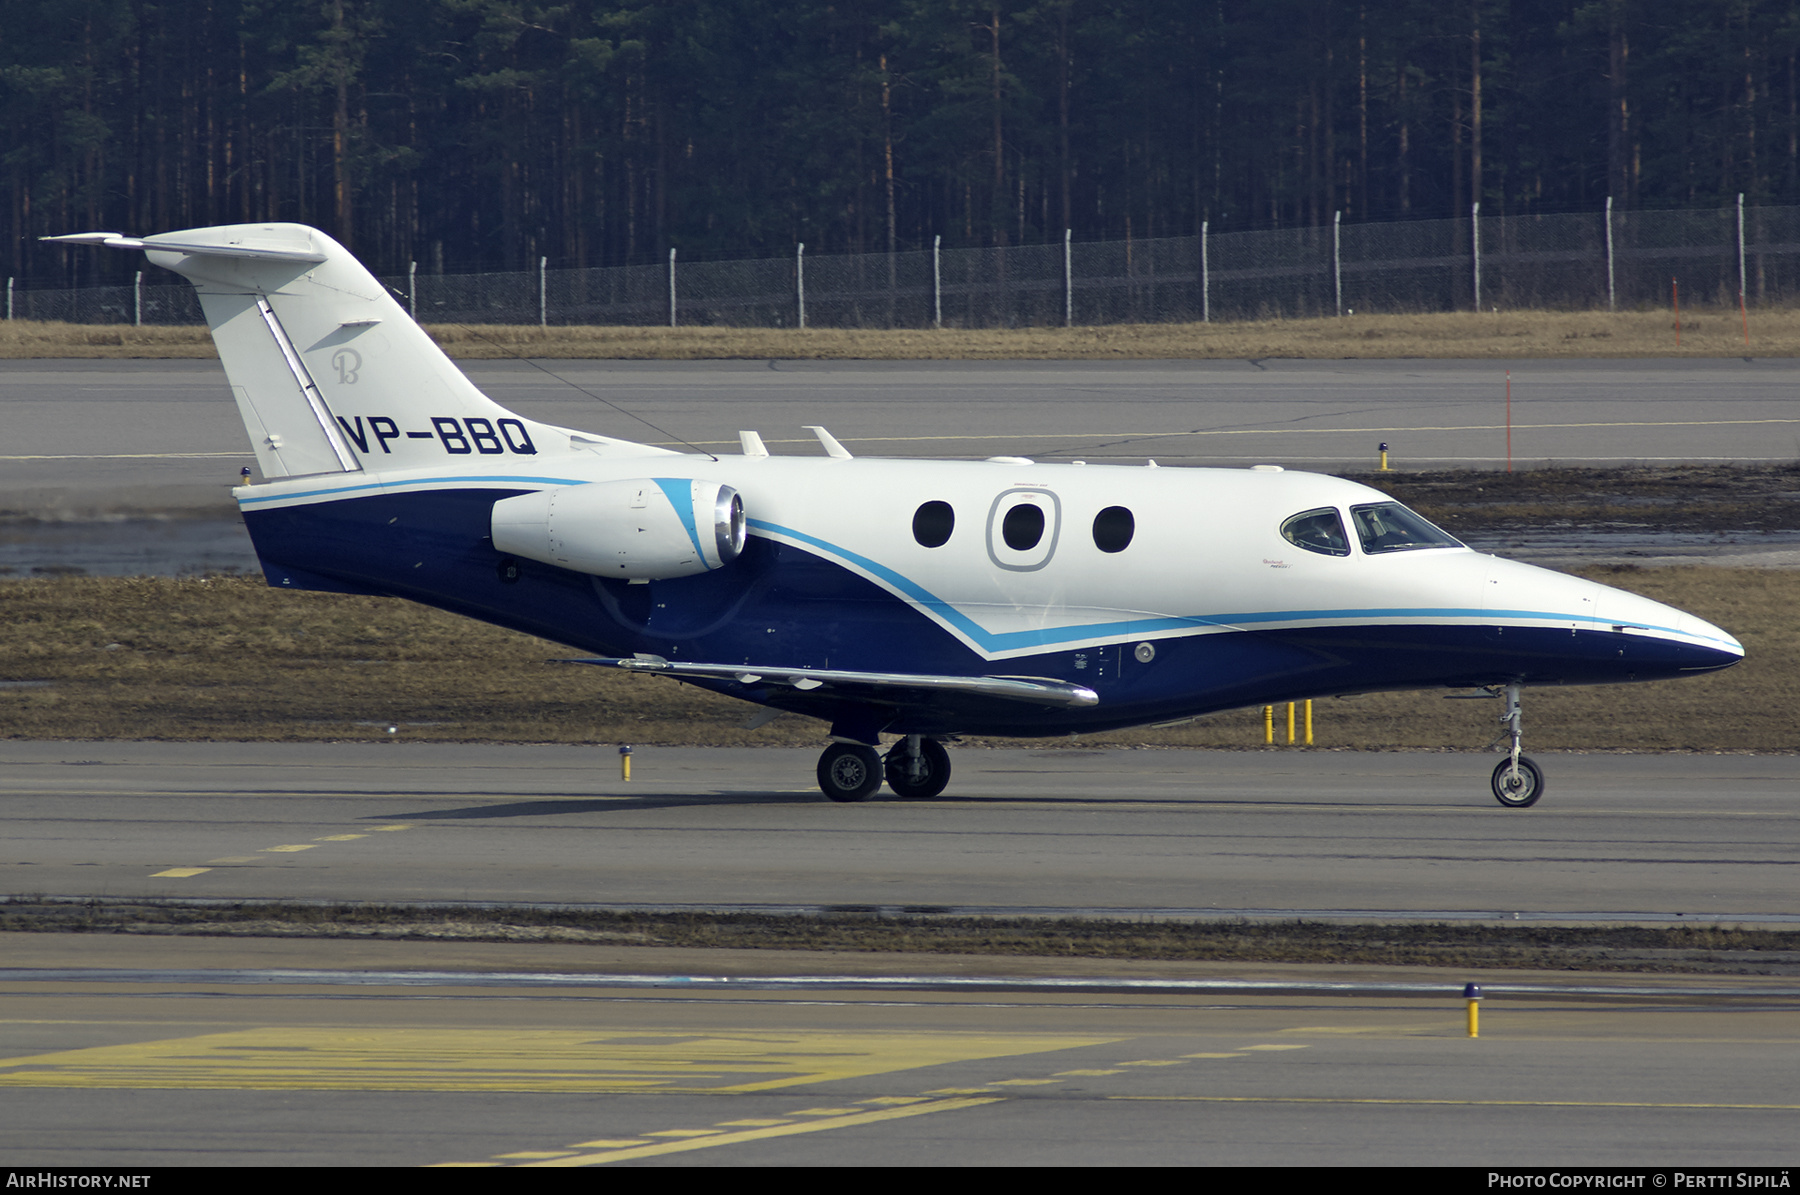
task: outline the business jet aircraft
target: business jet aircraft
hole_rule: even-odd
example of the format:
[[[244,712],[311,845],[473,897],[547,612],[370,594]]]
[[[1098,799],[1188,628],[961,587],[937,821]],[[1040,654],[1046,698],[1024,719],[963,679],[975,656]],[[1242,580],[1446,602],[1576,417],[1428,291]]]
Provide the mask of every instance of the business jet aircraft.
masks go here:
[[[1737,663],[1744,651],[1729,634],[1677,609],[1584,580],[1477,553],[1374,488],[1266,465],[1240,470],[1046,464],[1009,456],[980,462],[858,459],[818,427],[824,457],[775,457],[747,430],[738,456],[678,452],[524,419],[481,394],[346,249],[311,227],[271,224],[204,228],[136,238],[101,231],[46,239],[140,251],[195,284],[265,480],[233,491],[271,586],[402,597],[595,652],[581,663],[667,676],[766,707],[816,716],[831,724],[817,779],[832,800],[861,801],[885,782],[901,797],[937,796],[951,775],[944,740],[959,735],[1052,736],[1175,721],[1231,708],[1380,690],[1479,687],[1503,697],[1502,736],[1511,746],[1491,777],[1502,806],[1529,808],[1545,791],[1541,770],[1520,752],[1520,693],[1526,686],[1640,681],[1705,673]]]

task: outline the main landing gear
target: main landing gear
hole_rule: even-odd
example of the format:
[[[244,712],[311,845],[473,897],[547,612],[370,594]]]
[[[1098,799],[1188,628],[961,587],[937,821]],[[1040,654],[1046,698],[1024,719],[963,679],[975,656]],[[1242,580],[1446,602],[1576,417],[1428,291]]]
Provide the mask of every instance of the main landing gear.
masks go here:
[[[917,735],[908,735],[891,747],[884,760],[885,777],[891,790],[903,798],[928,798],[938,796],[947,786],[952,769],[947,750],[935,739]]]
[[[952,771],[948,753],[939,741],[918,734],[903,737],[882,758],[873,747],[855,743],[833,742],[822,754],[817,767],[818,785],[828,798],[841,802],[862,801],[873,795],[884,780],[897,795],[906,798],[929,798],[940,794],[947,785]]]
[[[1499,803],[1508,808],[1528,808],[1535,804],[1544,793],[1544,781],[1541,769],[1530,759],[1520,754],[1521,734],[1521,687],[1516,683],[1504,687],[1504,707],[1500,720],[1504,728],[1494,745],[1505,739],[1510,739],[1509,757],[1501,761],[1493,771],[1491,781],[1493,794]]]

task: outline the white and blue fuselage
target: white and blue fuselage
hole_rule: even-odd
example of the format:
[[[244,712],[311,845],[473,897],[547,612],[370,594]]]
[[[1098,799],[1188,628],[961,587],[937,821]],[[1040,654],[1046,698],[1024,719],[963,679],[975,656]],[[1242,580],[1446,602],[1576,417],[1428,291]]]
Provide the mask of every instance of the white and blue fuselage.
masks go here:
[[[841,800],[866,796],[881,734],[902,736],[885,763],[887,781],[910,796],[936,793],[949,772],[935,739],[958,734],[1045,736],[1173,721],[1229,708],[1364,691],[1481,686],[1507,693],[1514,741],[1502,804],[1530,805],[1542,780],[1521,779],[1516,695],[1523,686],[1651,681],[1723,669],[1744,654],[1731,635],[1681,611],[1589,581],[1475,553],[1368,486],[1270,467],[1237,470],[1044,464],[1011,457],[979,462],[855,459],[820,428],[823,456],[773,457],[746,431],[741,455],[686,454],[527,420],[483,396],[348,252],[318,231],[295,225],[242,225],[132,238],[100,232],[59,239],[135,249],[195,282],[265,480],[235,492],[271,585],[401,596],[596,653],[586,662],[656,672],[753,702],[821,717],[850,752],[821,761],[820,783]]]
[[[1460,545],[1368,552],[1352,533],[1342,555],[1310,550],[1281,534],[1291,515],[1332,509],[1348,529],[1354,507],[1389,502],[1380,492],[1335,478],[1296,472],[980,462],[680,455],[655,458],[651,479],[722,483],[741,495],[748,541],[733,561],[695,575],[631,582],[508,555],[491,542],[494,503],[533,491],[644,478],[647,460],[587,457],[578,449],[557,459],[460,461],[455,468],[266,483],[238,492],[247,523],[272,584],[397,594],[608,656],[739,666],[758,679],[693,678],[721,692],[826,718],[851,737],[888,733],[1047,735],[1122,727],[1310,696],[1406,688],[1600,683],[1667,678],[1720,668],[1741,659],[1742,649],[1727,633],[1680,611],[1597,583],[1480,554]],[[1092,689],[1095,703],[1047,707],[972,693],[845,697],[837,684],[803,691],[765,677],[794,670],[1049,678]],[[1006,542],[1006,516],[1021,505],[1037,508],[1043,528],[1022,551]],[[1095,524],[1104,511],[1126,511],[1132,531],[1124,546],[1096,543]],[[922,541],[915,524],[938,518]]]

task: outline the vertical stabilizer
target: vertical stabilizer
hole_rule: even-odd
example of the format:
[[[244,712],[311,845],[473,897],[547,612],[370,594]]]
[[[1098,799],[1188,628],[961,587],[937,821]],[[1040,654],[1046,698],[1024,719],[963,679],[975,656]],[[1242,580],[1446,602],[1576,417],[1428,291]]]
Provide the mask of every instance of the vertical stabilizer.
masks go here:
[[[589,434],[573,439],[569,430],[521,418],[481,393],[356,258],[323,232],[295,223],[209,227],[131,239],[115,233],[88,233],[45,239],[144,251],[151,262],[188,277],[196,289],[264,477],[410,469],[581,451],[612,455],[663,454],[664,450]]]

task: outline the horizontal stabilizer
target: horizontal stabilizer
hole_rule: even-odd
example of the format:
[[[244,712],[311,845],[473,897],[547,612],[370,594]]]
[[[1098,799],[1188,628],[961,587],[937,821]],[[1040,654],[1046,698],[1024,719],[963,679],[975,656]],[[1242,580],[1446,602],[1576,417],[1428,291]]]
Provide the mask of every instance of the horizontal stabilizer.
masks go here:
[[[825,687],[837,689],[890,690],[895,698],[907,691],[958,692],[1049,706],[1082,707],[1096,705],[1100,698],[1091,688],[1049,678],[993,676],[957,676],[674,662],[653,655],[634,658],[587,658],[558,661],[601,666],[687,679],[732,680],[744,685],[763,684],[795,688],[803,691]]]
[[[143,249],[204,256],[318,263],[326,261],[326,255],[303,240],[288,244],[251,242],[241,238],[232,242],[216,242],[192,238],[179,233],[134,238],[115,232],[89,232],[39,238],[47,242],[87,245],[130,250]]]

